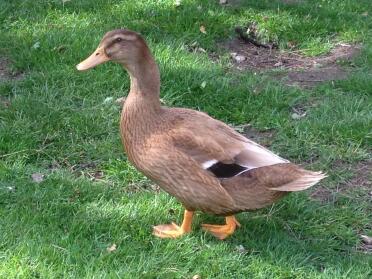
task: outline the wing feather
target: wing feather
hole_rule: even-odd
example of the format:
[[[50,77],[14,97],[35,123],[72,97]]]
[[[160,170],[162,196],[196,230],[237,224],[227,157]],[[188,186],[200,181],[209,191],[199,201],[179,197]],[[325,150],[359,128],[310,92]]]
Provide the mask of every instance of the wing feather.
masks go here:
[[[174,146],[195,160],[206,170],[218,162],[225,164],[237,164],[248,169],[252,169],[282,163],[289,163],[289,161],[280,157],[264,147],[240,134],[224,123],[214,119],[203,113],[192,111],[193,112],[185,122],[171,132],[171,137],[173,138]],[[202,122],[203,129],[196,129],[191,124]]]

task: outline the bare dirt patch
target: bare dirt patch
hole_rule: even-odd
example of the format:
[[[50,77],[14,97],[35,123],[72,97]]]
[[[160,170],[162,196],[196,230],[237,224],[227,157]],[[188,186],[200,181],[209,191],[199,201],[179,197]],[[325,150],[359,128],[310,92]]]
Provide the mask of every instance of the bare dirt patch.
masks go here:
[[[3,107],[5,108],[9,108],[11,104],[8,98],[1,96],[0,97],[0,108]]]
[[[0,81],[13,80],[21,79],[23,76],[23,74],[19,72],[15,72],[11,70],[10,66],[11,64],[10,60],[4,57],[0,57]]]
[[[345,172],[352,172],[353,174],[352,178],[341,183],[335,188],[329,189],[331,188],[318,187],[310,196],[314,198],[323,201],[328,201],[332,199],[336,194],[345,194],[350,190],[359,188],[364,190],[368,196],[368,200],[369,198],[372,202],[372,161],[371,160],[367,161],[362,161],[354,165],[352,164],[347,164],[343,162],[337,162],[334,164],[334,168],[339,169]]]
[[[315,57],[309,57],[302,55],[297,51],[286,51],[270,48],[258,47],[239,38],[236,38],[222,44],[222,48],[226,50],[230,53],[232,62],[235,67],[240,70],[244,70],[248,69],[256,71],[281,70],[279,73],[275,72],[272,76],[277,79],[290,86],[298,86],[306,88],[315,86],[322,82],[328,81],[345,79],[352,70],[349,68],[341,67],[339,64],[340,61],[346,61],[352,58],[360,52],[360,45],[340,44],[336,45],[328,54]]]
[[[245,124],[245,125],[234,126],[233,128],[240,133],[251,140],[252,140],[260,144],[265,147],[269,147],[271,146],[275,136],[275,130],[273,129],[263,130],[259,130],[253,127],[249,124]]]
[[[297,86],[305,88],[309,88],[313,87],[322,82],[346,79],[348,77],[350,70],[341,67],[336,65],[332,65],[334,66],[329,67],[313,69],[309,69],[300,71],[290,71],[286,74],[281,75],[277,76],[287,85],[292,86]]]

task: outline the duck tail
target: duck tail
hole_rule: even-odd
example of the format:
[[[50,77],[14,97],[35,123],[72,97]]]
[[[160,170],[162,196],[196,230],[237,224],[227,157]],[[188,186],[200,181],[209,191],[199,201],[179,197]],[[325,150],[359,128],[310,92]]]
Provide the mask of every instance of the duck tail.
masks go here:
[[[292,181],[281,186],[277,187],[270,188],[271,190],[287,192],[301,191],[309,188],[316,184],[321,180],[328,176],[327,175],[321,172],[315,172],[311,171],[303,170],[303,174],[298,178]]]

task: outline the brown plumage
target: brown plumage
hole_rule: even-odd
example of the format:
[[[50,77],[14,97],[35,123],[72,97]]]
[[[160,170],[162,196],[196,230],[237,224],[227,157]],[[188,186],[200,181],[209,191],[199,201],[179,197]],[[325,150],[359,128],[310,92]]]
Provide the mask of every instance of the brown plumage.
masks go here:
[[[137,33],[127,30],[114,30],[105,35],[96,51],[76,67],[80,70],[85,70],[110,60],[121,63],[128,72],[131,80],[130,91],[122,110],[120,128],[123,144],[128,157],[138,170],[155,182],[164,190],[179,200],[186,208],[184,220],[181,226],[174,224],[154,226],[154,234],[160,237],[177,237],[191,230],[191,220],[194,211],[199,210],[209,213],[226,216],[226,226],[202,225],[205,229],[222,239],[233,233],[238,223],[232,214],[243,211],[252,210],[268,206],[289,192],[307,189],[326,176],[320,172],[313,172],[302,169],[243,136],[222,122],[214,119],[204,113],[190,109],[161,107],[159,98],[160,78],[158,68],[144,40]]]

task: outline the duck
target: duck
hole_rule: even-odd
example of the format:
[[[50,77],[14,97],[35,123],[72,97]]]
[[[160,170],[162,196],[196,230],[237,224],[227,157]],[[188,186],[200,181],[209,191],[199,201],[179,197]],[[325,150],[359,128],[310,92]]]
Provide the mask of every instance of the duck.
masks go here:
[[[130,89],[122,109],[120,120],[120,134],[127,158],[137,169],[166,192],[177,199],[184,206],[184,215],[181,225],[174,223],[153,226],[153,235],[162,238],[177,238],[192,232],[192,220],[196,211],[225,217],[225,224],[202,224],[202,228],[221,240],[231,236],[240,225],[235,215],[241,212],[256,210],[271,205],[289,193],[306,190],[327,176],[322,172],[306,170],[242,135],[226,124],[203,112],[186,108],[178,108],[162,106],[160,100],[160,75],[158,66],[145,40],[139,33],[126,29],[118,29],[107,32],[101,40],[97,48],[91,55],[76,66],[77,70],[84,71],[109,61],[121,64],[130,77]]]

